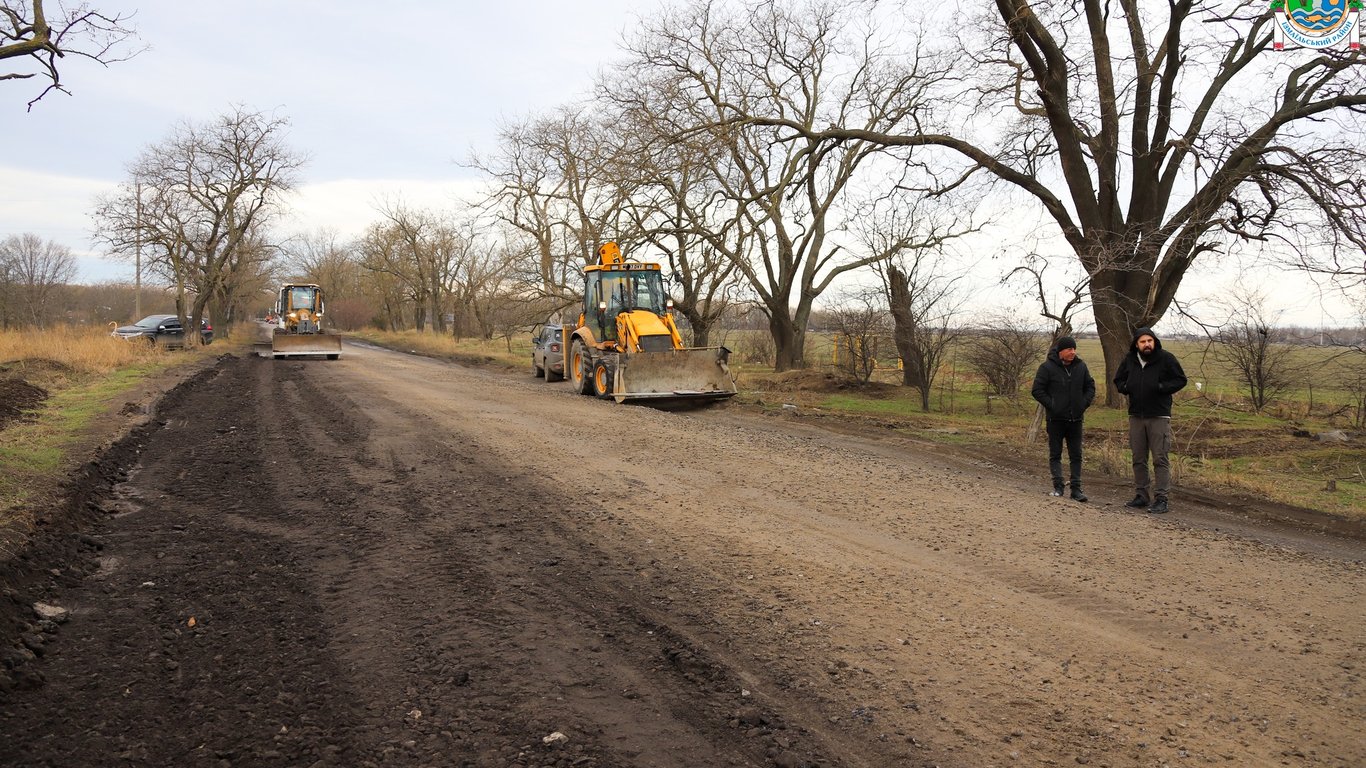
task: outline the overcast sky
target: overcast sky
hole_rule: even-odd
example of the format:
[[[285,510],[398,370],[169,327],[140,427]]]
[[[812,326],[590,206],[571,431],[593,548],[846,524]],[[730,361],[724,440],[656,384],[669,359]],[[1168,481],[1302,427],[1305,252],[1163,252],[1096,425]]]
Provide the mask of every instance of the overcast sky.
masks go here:
[[[656,0],[453,2],[394,0],[386,3],[303,0],[207,4],[182,0],[89,0],[101,10],[137,12],[133,22],[148,50],[131,60],[106,67],[77,59],[66,59],[60,72],[71,96],[53,91],[28,112],[24,110],[39,86],[13,81],[0,84],[0,237],[30,232],[70,247],[81,256],[81,279],[89,283],[131,275],[131,267],[99,258],[90,241],[92,198],[127,178],[127,167],[143,148],[161,142],[181,121],[206,122],[237,104],[290,119],[289,144],[308,156],[294,218],[301,229],[328,226],[350,236],[377,218],[375,204],[396,195],[415,205],[439,205],[473,183],[474,173],[460,166],[472,150],[491,151],[499,121],[542,112],[586,93],[599,69],[616,55],[621,34],[660,5]]]
[[[378,218],[377,205],[396,198],[417,206],[438,207],[476,186],[477,175],[459,165],[473,151],[492,151],[499,122],[544,112],[587,93],[598,71],[619,56],[620,36],[656,12],[664,0],[508,0],[501,2],[398,0],[382,4],[347,0],[242,1],[212,5],[184,0],[89,0],[92,6],[113,12],[137,12],[133,21],[147,50],[135,58],[106,68],[77,58],[64,61],[61,77],[72,95],[52,92],[27,113],[24,108],[39,86],[11,80],[0,84],[0,238],[28,232],[70,247],[79,257],[82,283],[132,278],[132,266],[102,258],[90,242],[93,199],[127,178],[127,168],[142,149],[161,142],[179,122],[204,123],[238,105],[290,119],[289,144],[309,156],[285,231],[307,231],[326,226],[349,238]],[[1302,276],[1261,269],[1261,284],[1274,284],[1275,309],[1285,309],[1288,323],[1351,322],[1345,303],[1330,297],[1325,305],[1317,288]],[[1239,273],[1235,265],[1201,259],[1182,288],[1184,302],[1225,291]],[[978,298],[998,304],[1018,299],[994,288],[1002,269],[983,264]],[[1000,251],[1000,239],[984,246],[984,259]]]

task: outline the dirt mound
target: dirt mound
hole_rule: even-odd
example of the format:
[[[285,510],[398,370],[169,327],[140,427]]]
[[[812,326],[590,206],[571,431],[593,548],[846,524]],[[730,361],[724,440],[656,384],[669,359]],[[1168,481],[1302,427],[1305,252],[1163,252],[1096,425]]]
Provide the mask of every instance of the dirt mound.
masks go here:
[[[740,382],[742,390],[749,392],[807,395],[823,395],[846,391],[856,391],[864,395],[876,397],[888,396],[904,389],[879,382],[871,382],[861,385],[826,370],[807,369],[786,371],[779,373],[746,373]]]
[[[10,423],[18,419],[24,411],[34,408],[46,400],[49,394],[45,389],[32,385],[22,379],[14,378],[0,379],[0,429],[4,429]]]

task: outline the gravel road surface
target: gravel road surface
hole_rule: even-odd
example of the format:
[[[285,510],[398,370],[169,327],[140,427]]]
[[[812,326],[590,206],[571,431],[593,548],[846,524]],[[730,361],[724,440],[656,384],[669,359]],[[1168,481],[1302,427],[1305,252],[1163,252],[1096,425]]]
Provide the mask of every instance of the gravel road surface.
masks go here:
[[[163,398],[148,422],[101,460],[79,528],[52,525],[54,546],[29,557],[30,571],[6,586],[3,607],[20,642],[6,649],[0,685],[0,766],[867,766],[1366,766],[1366,546],[1349,540],[1247,535],[1125,509],[1121,497],[1084,504],[1047,497],[1037,480],[988,461],[947,457],[907,441],[813,430],[726,407],[676,414],[583,398],[556,384],[349,344],[340,361],[225,357]]]

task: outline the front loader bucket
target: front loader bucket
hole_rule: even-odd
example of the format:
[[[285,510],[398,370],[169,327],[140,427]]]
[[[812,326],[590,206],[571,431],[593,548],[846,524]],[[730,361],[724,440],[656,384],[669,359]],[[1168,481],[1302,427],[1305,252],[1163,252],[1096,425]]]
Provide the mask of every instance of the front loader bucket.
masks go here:
[[[737,395],[736,383],[728,368],[729,350],[724,347],[697,348],[624,354],[619,357],[612,395],[618,403],[635,403],[664,408],[703,405]]]
[[[325,356],[329,359],[338,359],[341,352],[341,336],[326,334],[295,334],[279,333],[273,335],[269,350],[263,350],[263,355],[275,358],[297,356]]]

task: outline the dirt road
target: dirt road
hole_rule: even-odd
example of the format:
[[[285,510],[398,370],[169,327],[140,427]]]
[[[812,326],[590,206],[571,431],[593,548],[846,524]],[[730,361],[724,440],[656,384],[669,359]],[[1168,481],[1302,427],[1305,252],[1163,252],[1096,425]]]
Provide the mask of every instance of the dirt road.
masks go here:
[[[663,766],[1340,766],[1366,766],[1366,600],[1363,546],[1331,540],[1302,550],[1183,524],[1182,513],[1159,517],[1045,497],[1037,480],[986,462],[953,461],[892,441],[798,429],[724,408],[684,415],[608,404],[538,382],[349,344],[340,362],[227,359],[166,397],[146,432],[115,451],[127,478],[97,502],[104,512],[47,582],[9,591],[6,610],[44,600],[71,612],[45,623],[29,617],[25,654],[7,650],[12,673],[0,694],[0,765]]]

